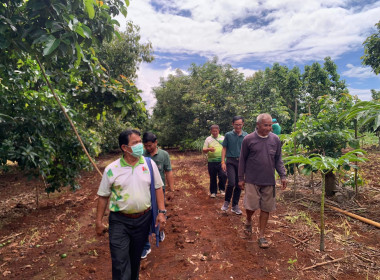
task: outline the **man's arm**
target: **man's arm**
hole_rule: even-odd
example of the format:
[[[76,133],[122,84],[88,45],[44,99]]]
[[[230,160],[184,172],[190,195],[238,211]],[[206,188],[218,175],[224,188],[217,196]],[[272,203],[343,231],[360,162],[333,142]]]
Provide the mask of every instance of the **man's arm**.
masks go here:
[[[102,235],[104,232],[106,228],[102,221],[104,215],[108,202],[109,197],[98,196],[97,210],[96,217],[96,232],[98,235]]]
[[[209,149],[208,144],[207,138],[204,143],[202,151],[204,152],[202,153],[214,152],[215,150],[215,148],[211,147]]]
[[[168,171],[165,171],[166,181],[167,182],[166,189],[169,190],[174,190],[174,181],[173,174],[172,170]]]
[[[156,190],[156,197],[158,208],[159,210],[163,210],[165,209],[164,200],[164,196],[162,187],[157,189]],[[166,218],[164,214],[162,213],[158,213],[156,220],[156,224],[154,225],[157,227],[159,223],[161,227],[164,227],[166,222]]]
[[[226,172],[225,156],[226,156],[227,147],[223,147],[221,155],[221,165],[224,172]]]
[[[282,186],[282,190],[285,190],[287,186],[286,174],[286,170],[282,160],[282,150],[281,143],[279,140],[277,144],[277,149],[275,159],[275,168],[277,171],[281,179]]]
[[[244,190],[245,180],[245,169],[246,161],[248,154],[247,142],[246,139],[248,138],[244,138],[242,143],[240,155],[239,159],[238,174],[238,185],[241,190]]]

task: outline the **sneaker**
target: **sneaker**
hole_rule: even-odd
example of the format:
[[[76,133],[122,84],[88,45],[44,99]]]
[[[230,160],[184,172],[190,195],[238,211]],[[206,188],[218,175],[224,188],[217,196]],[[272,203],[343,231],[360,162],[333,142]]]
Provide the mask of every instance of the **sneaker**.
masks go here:
[[[229,202],[227,201],[226,200],[221,208],[222,211],[227,211],[229,207]]]
[[[243,212],[239,209],[238,205],[236,205],[232,207],[231,210],[231,211],[237,215],[241,215],[242,213]]]
[[[163,242],[165,238],[165,234],[164,231],[160,231],[162,232],[159,232],[159,242]]]
[[[214,193],[213,193],[209,196],[212,198],[216,198],[216,194]]]
[[[151,251],[151,249],[145,250],[147,249],[144,249],[141,256],[141,259],[145,259],[147,256]]]
[[[221,195],[225,195],[225,191],[221,190],[220,193]]]

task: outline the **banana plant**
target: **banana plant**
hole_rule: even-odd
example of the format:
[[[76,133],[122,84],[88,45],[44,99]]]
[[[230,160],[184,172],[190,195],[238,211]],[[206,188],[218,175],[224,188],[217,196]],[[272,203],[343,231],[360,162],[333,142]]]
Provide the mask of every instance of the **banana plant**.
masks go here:
[[[291,156],[284,158],[285,164],[288,165],[295,164],[299,164],[299,168],[304,168],[316,170],[320,172],[322,176],[322,184],[321,203],[320,214],[321,212],[320,225],[320,250],[324,252],[325,246],[324,238],[325,226],[324,216],[325,194],[325,182],[327,173],[336,171],[342,168],[346,169],[354,168],[358,168],[356,163],[366,161],[367,159],[363,157],[366,152],[360,149],[355,150],[351,151],[338,158],[334,158],[327,156],[323,156],[319,154],[312,154],[307,157],[303,156],[304,155]]]

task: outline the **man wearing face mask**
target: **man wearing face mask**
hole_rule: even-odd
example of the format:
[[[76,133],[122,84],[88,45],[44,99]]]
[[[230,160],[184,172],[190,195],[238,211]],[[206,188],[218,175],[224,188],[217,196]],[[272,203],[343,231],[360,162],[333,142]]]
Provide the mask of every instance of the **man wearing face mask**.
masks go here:
[[[105,169],[98,191],[98,201],[96,219],[96,233],[101,236],[105,230],[102,220],[109,200],[110,200],[109,209],[110,209],[109,222],[109,235],[110,249],[112,261],[112,280],[118,279],[122,280],[139,278],[139,273],[141,254],[145,243],[148,237],[153,215],[151,210],[154,205],[152,205],[150,188],[151,186],[151,176],[146,159],[142,156],[143,152],[143,147],[139,131],[129,129],[122,132],[119,136],[119,146],[123,152],[123,156],[110,164]],[[158,209],[158,214],[155,223],[156,225],[164,226],[166,222],[164,204],[164,198],[162,189],[163,183],[156,165],[152,160],[151,162],[154,179],[154,184],[156,200],[152,203],[157,203]]]

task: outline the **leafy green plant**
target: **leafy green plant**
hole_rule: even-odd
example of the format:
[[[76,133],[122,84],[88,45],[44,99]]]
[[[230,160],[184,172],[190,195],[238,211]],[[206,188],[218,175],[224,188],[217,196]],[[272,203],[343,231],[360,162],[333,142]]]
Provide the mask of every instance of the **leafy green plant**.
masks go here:
[[[324,156],[317,154],[313,154],[308,157],[301,155],[294,156],[290,156],[284,159],[286,165],[288,165],[296,163],[300,164],[300,167],[307,165],[314,169],[318,170],[322,175],[322,183],[321,204],[320,239],[320,250],[324,251],[325,247],[324,240],[325,230],[324,215],[325,193],[325,186],[326,174],[333,171],[337,170],[344,166],[349,166],[353,164],[351,163],[363,162],[368,159],[362,157],[365,153],[365,151],[358,149],[349,152],[339,158],[335,158]]]
[[[297,259],[292,259],[290,257],[287,263],[289,264],[288,269],[289,270],[294,270],[295,268],[295,264],[297,261]]]

